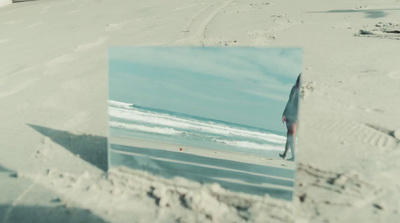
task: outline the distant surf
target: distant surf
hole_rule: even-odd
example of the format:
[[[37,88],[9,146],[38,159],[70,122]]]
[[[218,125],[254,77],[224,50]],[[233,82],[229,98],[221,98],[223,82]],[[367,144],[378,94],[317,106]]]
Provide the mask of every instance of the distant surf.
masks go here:
[[[265,156],[276,156],[277,150],[283,151],[284,145],[286,141],[286,137],[280,133],[253,127],[195,116],[153,108],[136,106],[127,103],[109,100],[109,127],[111,136],[121,136],[151,140],[211,149],[232,151]]]

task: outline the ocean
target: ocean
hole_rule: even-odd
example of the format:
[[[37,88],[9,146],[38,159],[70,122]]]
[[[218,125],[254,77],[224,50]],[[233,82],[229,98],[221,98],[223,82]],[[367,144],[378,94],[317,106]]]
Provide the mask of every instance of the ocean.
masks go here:
[[[117,101],[108,100],[109,112],[109,130],[110,136],[119,136],[163,142],[189,146],[249,154],[266,157],[272,157],[277,158],[279,152],[283,152],[286,140],[286,136],[282,133],[276,132],[270,130],[253,127],[217,120],[169,111],[155,108],[143,107]]]

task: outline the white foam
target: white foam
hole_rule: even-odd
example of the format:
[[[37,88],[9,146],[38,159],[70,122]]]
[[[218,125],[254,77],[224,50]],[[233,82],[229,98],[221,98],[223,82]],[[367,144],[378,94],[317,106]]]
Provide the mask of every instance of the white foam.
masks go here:
[[[216,139],[213,141],[219,142],[224,144],[242,148],[247,148],[261,150],[282,150],[282,146],[275,146],[268,144],[261,144],[252,142],[244,141],[240,141],[222,140]]]
[[[110,122],[110,126],[113,127],[122,128],[126,129],[139,131],[146,132],[162,134],[167,135],[174,135],[181,134],[184,132],[178,131],[177,131],[171,128],[153,127],[146,126],[140,125],[135,125],[117,122]]]
[[[132,108],[132,104],[122,102],[110,100],[108,100],[108,104],[111,106],[117,107],[120,108],[124,108],[128,109]]]
[[[286,139],[284,136],[268,133],[254,131],[230,127],[222,124],[203,121],[185,118],[181,118],[175,117],[170,115],[147,111],[142,111],[132,107],[130,104],[112,101],[109,101],[110,106],[109,111],[110,116],[117,118],[123,119],[150,124],[153,124],[171,127],[171,128],[175,128],[205,132],[226,136],[241,137],[251,138],[265,140],[272,143],[284,143]]]

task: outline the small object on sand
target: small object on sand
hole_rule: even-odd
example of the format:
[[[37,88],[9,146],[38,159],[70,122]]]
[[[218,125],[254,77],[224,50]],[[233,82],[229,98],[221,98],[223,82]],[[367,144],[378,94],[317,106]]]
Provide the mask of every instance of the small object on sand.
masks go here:
[[[393,135],[396,139],[400,140],[400,129],[397,129],[399,130],[395,130],[393,133]]]
[[[375,203],[374,202],[373,206],[378,209],[381,210],[383,209],[383,206],[379,204]]]
[[[383,32],[387,33],[398,34],[400,34],[400,30],[388,30]]]
[[[12,173],[8,176],[15,178],[19,178],[26,177],[21,171],[17,171],[17,172]]]
[[[19,178],[20,176],[21,175],[17,172],[15,173],[13,173],[8,176],[15,178]]]
[[[52,175],[56,172],[58,171],[55,169],[50,168],[49,170],[48,168],[46,172],[48,176]]]
[[[56,199],[52,199],[51,202],[57,203],[61,203],[62,201],[62,199],[60,198],[54,198]]]
[[[300,202],[304,202],[306,197],[306,194],[301,195],[299,196]]]
[[[180,151],[182,151],[182,148],[180,148]]]
[[[97,190],[99,188],[94,184],[91,185],[86,188],[87,191],[89,191]]]
[[[366,30],[360,30],[359,34],[362,35],[373,35],[374,33],[370,31]]]

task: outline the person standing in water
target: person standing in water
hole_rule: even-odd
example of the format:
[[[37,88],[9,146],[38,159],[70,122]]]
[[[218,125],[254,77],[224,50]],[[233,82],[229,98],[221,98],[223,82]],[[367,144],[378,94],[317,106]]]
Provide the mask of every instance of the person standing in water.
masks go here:
[[[285,150],[282,154],[278,154],[281,158],[286,159],[286,155],[290,147],[292,157],[288,160],[294,161],[295,159],[295,147],[296,135],[298,124],[298,109],[299,95],[299,91],[300,79],[301,73],[300,73],[297,79],[296,83],[292,88],[290,93],[289,98],[282,116],[282,121],[285,125],[286,122],[287,132],[287,137],[286,141]]]

